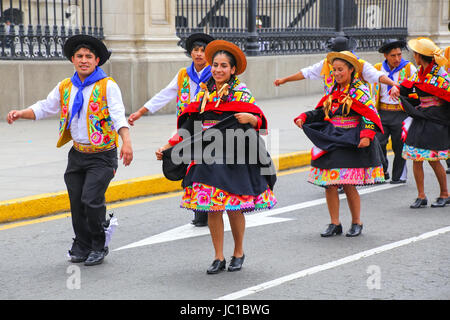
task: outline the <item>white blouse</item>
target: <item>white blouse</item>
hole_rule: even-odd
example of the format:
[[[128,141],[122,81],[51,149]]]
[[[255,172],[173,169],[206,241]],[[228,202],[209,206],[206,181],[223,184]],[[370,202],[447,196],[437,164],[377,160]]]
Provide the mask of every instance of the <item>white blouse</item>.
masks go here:
[[[154,113],[159,110],[165,106],[171,101],[177,97],[178,93],[178,72],[176,75],[168,85],[154,96],[148,101],[143,106],[152,113]],[[195,92],[198,87],[196,83],[189,78],[190,94],[190,101],[194,101],[195,96]],[[198,78],[200,78],[203,72],[206,67],[199,72],[194,69],[197,74]]]

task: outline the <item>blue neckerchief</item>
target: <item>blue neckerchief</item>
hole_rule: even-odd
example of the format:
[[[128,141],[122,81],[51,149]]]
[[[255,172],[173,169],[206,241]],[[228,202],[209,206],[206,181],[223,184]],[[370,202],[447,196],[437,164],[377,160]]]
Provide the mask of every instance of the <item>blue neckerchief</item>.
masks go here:
[[[82,83],[76,71],[71,79],[73,85],[79,89],[76,95],[73,103],[71,115],[67,128],[69,128],[72,120],[77,113],[80,118],[80,112],[82,108],[84,102],[83,93],[82,94],[83,89],[89,86],[102,79],[107,77],[106,73],[100,68],[96,67],[95,71],[86,78]]]
[[[194,63],[193,63],[187,68],[187,72],[190,78],[193,82],[197,84],[197,88],[195,92],[196,96],[200,89],[200,83],[206,83],[210,78],[212,76],[211,71],[211,66],[208,65],[208,66],[204,68],[202,73],[200,79],[199,79],[194,67]]]
[[[402,59],[399,66],[393,70],[391,70],[386,59],[382,64],[385,71],[388,72],[388,77],[392,80],[394,80],[393,75],[405,67],[409,62],[408,60],[404,60],[402,57]],[[393,87],[388,85],[388,91]]]

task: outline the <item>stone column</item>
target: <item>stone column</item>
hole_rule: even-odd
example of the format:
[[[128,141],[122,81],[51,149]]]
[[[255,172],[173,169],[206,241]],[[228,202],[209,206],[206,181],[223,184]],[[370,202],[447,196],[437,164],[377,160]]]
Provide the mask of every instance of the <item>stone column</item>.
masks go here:
[[[429,37],[440,47],[443,49],[448,46],[450,46],[450,33],[448,28],[450,20],[450,15],[449,0],[430,0],[426,1],[420,0],[409,0],[408,17],[408,30],[410,38],[415,38],[421,36]]]
[[[113,52],[110,60],[104,68],[117,82],[121,89],[128,114],[137,110],[152,96],[167,85],[182,65],[186,64],[187,58],[184,54],[184,50],[177,45],[179,39],[176,35],[175,22],[175,0],[116,0],[112,1],[104,1],[103,18],[105,41],[109,49]],[[175,108],[173,104],[169,109]]]

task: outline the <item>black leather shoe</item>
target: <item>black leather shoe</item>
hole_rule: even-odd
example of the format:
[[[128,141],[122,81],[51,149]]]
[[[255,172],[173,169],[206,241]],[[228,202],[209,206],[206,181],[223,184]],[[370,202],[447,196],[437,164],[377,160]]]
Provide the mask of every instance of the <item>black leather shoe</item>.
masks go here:
[[[389,173],[385,173],[384,176],[386,181],[390,179],[390,177]]]
[[[450,204],[450,198],[444,198],[438,197],[440,198],[437,198],[435,202],[431,204],[431,207],[435,208],[436,207],[445,207],[446,204]]]
[[[210,267],[207,270],[207,274],[216,274],[223,270],[225,270],[226,262],[225,258],[223,261],[217,259],[215,260],[214,260]]]
[[[245,258],[245,253],[243,256],[238,258],[234,256],[232,256],[232,258],[228,267],[228,271],[233,272],[233,271],[237,271],[241,270],[242,266],[243,263]]]
[[[450,174],[450,169],[449,167],[446,171],[447,174]]]
[[[208,213],[206,212],[196,212],[195,215],[195,222],[192,223],[197,227],[201,227],[209,225],[208,224]]]
[[[326,230],[322,233],[321,234],[322,237],[332,237],[330,236],[342,234],[342,226],[341,224],[337,225],[333,224],[329,224]]]
[[[411,207],[409,208],[418,209],[416,208],[426,207],[427,205],[427,198],[423,199],[417,198],[413,204],[409,206]]]
[[[360,235],[362,231],[363,227],[363,225],[361,224],[352,224],[351,227],[346,234],[347,237],[355,237]]]
[[[71,248],[68,252],[70,257],[70,261],[73,263],[78,263],[83,262],[88,258],[90,251],[89,249],[88,249],[78,241],[74,238],[73,239],[73,243]]]
[[[401,179],[397,180],[392,180],[391,179],[390,184],[399,184],[406,183],[406,180],[402,180]]]
[[[109,251],[108,247],[103,248],[105,249],[98,251],[94,251],[96,250],[91,251],[88,257],[84,263],[85,266],[90,266],[97,265],[102,263],[105,257],[108,253]]]

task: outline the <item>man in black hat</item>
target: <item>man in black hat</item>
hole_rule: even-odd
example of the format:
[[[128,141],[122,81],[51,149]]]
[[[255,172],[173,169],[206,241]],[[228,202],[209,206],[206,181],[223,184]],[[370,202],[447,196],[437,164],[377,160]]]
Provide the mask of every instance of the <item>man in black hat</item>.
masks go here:
[[[211,68],[208,64],[205,57],[205,46],[215,38],[203,33],[194,33],[186,39],[185,47],[187,56],[191,57],[192,61],[190,67],[181,68],[171,82],[163,89],[154,96],[147,102],[136,112],[130,115],[128,119],[128,123],[133,126],[135,121],[149,111],[154,113],[165,106],[171,101],[176,98],[177,108],[176,115],[178,117],[194,98],[200,89],[200,83],[206,83],[211,76]],[[196,213],[192,223],[196,226],[207,226],[207,214],[201,213]]]
[[[327,43],[327,47],[329,51],[334,51],[338,52],[345,51],[350,51],[358,58],[359,62],[364,66],[360,76],[364,82],[370,84],[379,82],[394,86],[395,84],[392,80],[378,71],[369,63],[363,60],[356,55],[354,51],[356,47],[356,41],[351,38],[339,36],[340,37],[331,38]],[[279,86],[287,82],[303,80],[303,79],[320,80],[324,81],[324,91],[326,92],[329,87],[335,82],[332,73],[332,67],[326,58],[311,66],[302,69],[298,72],[286,77],[277,79],[273,82],[275,86]],[[398,92],[393,93],[391,94],[398,94]]]
[[[406,183],[407,177],[406,160],[402,158],[402,151],[403,147],[402,134],[403,121],[408,117],[399,102],[398,98],[394,98],[389,95],[390,86],[385,84],[374,85],[374,91],[373,100],[378,110],[385,133],[378,133],[377,136],[383,150],[384,158],[383,167],[386,180],[390,178],[388,170],[388,161],[386,148],[390,136],[392,143],[392,148],[394,152],[394,159],[392,169],[392,175],[391,184]],[[394,39],[389,39],[377,50],[384,55],[385,59],[382,63],[375,64],[374,67],[395,82],[399,83],[408,78],[417,71],[412,63],[402,58],[402,49],[406,47],[406,41]]]
[[[11,124],[19,118],[37,120],[49,117],[60,113],[60,127],[57,148],[73,139],[73,145],[68,156],[68,164],[64,177],[70,201],[73,228],[75,236],[69,255],[72,262],[83,262],[88,266],[102,263],[109,249],[105,245],[106,236],[104,226],[106,217],[105,193],[118,167],[117,151],[119,135],[122,141],[120,157],[126,167],[132,162],[133,154],[121,91],[113,79],[108,77],[100,67],[108,60],[111,54],[100,40],[87,35],[77,35],[68,39],[63,47],[64,54],[73,64],[76,71],[73,76],[62,81],[52,90],[45,100],[39,101],[26,109],[9,111],[7,121]]]

